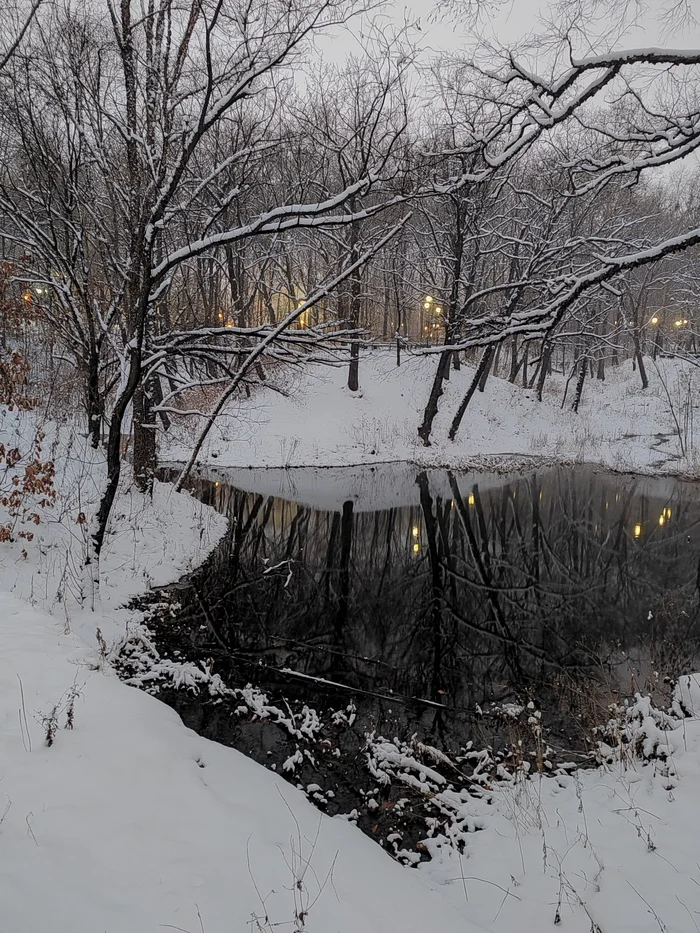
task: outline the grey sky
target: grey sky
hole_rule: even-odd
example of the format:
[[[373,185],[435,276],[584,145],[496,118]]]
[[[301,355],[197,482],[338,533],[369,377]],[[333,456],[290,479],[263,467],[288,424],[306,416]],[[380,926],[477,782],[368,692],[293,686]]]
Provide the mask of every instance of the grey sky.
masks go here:
[[[435,0],[392,0],[385,12],[399,25],[405,18],[410,21],[421,20],[421,45],[434,50],[456,50],[468,47],[473,40],[473,33],[466,25],[444,19],[435,20]],[[511,46],[518,43],[529,33],[543,31],[541,16],[550,6],[549,0],[513,0],[498,7],[493,15],[483,20],[479,29],[498,44]],[[659,45],[683,48],[700,46],[700,26],[685,26],[672,32],[664,29],[658,15],[661,10],[674,0],[634,0],[646,8],[636,26],[631,27],[619,47],[633,47]],[[332,45],[331,58],[341,57],[352,45],[351,40],[346,42],[337,37]],[[700,0],[690,1],[700,16]],[[603,20],[598,27],[602,32],[609,24]],[[592,47],[596,47],[596,37],[592,35]]]

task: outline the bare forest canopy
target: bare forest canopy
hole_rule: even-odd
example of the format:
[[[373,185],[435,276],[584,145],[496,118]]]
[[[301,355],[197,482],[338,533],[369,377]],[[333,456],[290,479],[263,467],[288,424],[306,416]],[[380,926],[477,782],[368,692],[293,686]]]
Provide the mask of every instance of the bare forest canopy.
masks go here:
[[[418,434],[428,444],[444,381],[463,358],[478,360],[476,377],[453,421],[453,438],[471,396],[485,381],[503,348],[510,356],[510,377],[541,388],[561,347],[570,347],[578,383],[592,365],[633,354],[644,378],[644,352],[682,354],[694,361],[700,225],[697,149],[700,145],[700,49],[629,48],[623,43],[626,18],[640,13],[641,5],[563,0],[553,5],[542,72],[533,70],[531,57],[485,47],[433,58],[415,45],[416,31],[371,24],[372,5],[358,0],[59,0],[16,9],[0,38],[0,231],[3,265],[3,354],[24,352],[36,378],[59,376],[82,408],[95,446],[106,443],[109,476],[93,536],[98,555],[121,473],[123,435],[133,429],[134,478],[147,489],[155,467],[156,433],[190,412],[203,422],[190,467],[215,419],[233,396],[266,381],[275,368],[319,359],[348,365],[348,387],[359,387],[361,350],[368,342],[393,341],[399,365],[404,352],[436,354],[436,376]],[[360,50],[340,64],[319,59],[317,40],[361,21]],[[437,9],[475,22],[498,2],[455,0]],[[691,2],[665,7],[668,22],[693,18]],[[581,54],[586,29],[598,29],[599,43]]]

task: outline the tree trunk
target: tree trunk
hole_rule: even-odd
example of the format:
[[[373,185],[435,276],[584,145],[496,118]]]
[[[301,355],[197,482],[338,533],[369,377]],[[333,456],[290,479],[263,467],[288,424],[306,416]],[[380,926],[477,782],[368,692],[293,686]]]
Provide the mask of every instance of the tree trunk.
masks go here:
[[[572,406],[572,411],[578,413],[580,403],[582,395],[588,365],[588,361],[586,357],[582,357],[579,363],[579,374],[576,386],[575,394]]]
[[[634,331],[633,335],[634,353],[634,358],[639,368],[639,372],[643,391],[648,387],[648,380],[641,350],[638,333]]]
[[[91,351],[88,361],[88,368],[86,390],[86,403],[88,422],[88,435],[90,439],[91,446],[95,449],[99,448],[101,437],[101,429],[103,417],[103,408],[99,385],[99,356]]]
[[[140,376],[140,359],[132,358],[129,365],[129,372],[125,387],[117,399],[111,416],[107,447],[107,480],[105,490],[101,499],[96,518],[96,526],[93,536],[94,553],[98,560],[103,546],[108,521],[118,488],[121,472],[121,439],[124,416],[136,390]]]
[[[513,335],[511,342],[511,362],[509,378],[508,382],[515,383],[519,367],[518,364],[518,355],[517,336]]]
[[[417,432],[425,447],[430,446],[430,437],[435,416],[437,415],[439,400],[443,393],[443,385],[449,373],[452,351],[446,348],[440,356],[427,405],[425,409],[422,423]]]
[[[139,386],[134,395],[133,402],[133,471],[135,484],[140,491],[149,495],[152,491],[156,462],[156,426],[153,409],[153,379],[151,378],[145,386]]]
[[[493,372],[494,376],[498,376],[501,355],[503,343],[499,342],[496,352],[493,364]]]
[[[469,387],[455,415],[450,428],[448,436],[451,441],[453,441],[458,431],[469,403],[478,387],[479,391],[483,391],[490,367],[495,351],[494,347],[491,345],[484,350],[483,354]]]
[[[360,321],[361,297],[361,273],[358,269],[350,278],[350,326],[352,330],[358,330]],[[350,338],[350,361],[347,386],[350,391],[355,392],[359,390],[359,359],[360,353],[359,336],[355,335]],[[355,263],[359,257],[359,236],[356,222],[351,222],[350,227],[350,264]],[[354,210],[354,204],[350,204],[350,209]]]
[[[552,350],[550,344],[544,344],[542,351],[542,356],[538,381],[537,384],[537,398],[541,403],[544,384],[547,376],[551,369],[551,362]]]

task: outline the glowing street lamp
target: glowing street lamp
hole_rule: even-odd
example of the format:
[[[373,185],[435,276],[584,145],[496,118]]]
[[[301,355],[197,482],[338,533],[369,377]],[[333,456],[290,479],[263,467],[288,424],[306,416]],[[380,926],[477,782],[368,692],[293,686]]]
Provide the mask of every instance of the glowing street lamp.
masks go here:
[[[658,316],[654,315],[650,320],[650,323],[653,325],[657,325],[659,321],[659,320]]]

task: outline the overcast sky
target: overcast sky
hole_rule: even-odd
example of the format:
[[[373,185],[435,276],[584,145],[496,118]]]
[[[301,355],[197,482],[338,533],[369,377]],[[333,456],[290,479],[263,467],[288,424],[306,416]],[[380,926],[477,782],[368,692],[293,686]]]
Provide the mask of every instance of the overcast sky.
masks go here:
[[[422,46],[436,51],[466,49],[474,39],[474,32],[462,23],[435,17],[435,0],[390,0],[385,13],[398,24],[406,18],[409,22],[420,21],[421,31],[419,36]],[[480,21],[480,30],[499,45],[511,46],[520,42],[530,33],[543,31],[542,14],[546,14],[550,6],[550,0],[500,0],[500,5],[492,15]],[[676,0],[631,0],[644,8],[636,26],[631,27],[624,38],[616,47],[636,47],[658,45],[683,48],[700,46],[700,25],[690,26],[686,23],[682,28],[671,31],[663,26],[658,13]],[[333,58],[343,57],[353,43],[336,37],[332,44],[323,50]],[[692,5],[700,16],[700,0],[690,0]],[[594,33],[591,38],[591,46],[595,50],[597,41]],[[604,31],[609,23],[603,20],[598,28]]]

